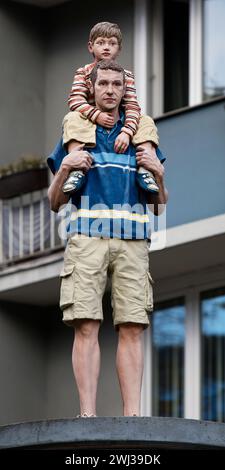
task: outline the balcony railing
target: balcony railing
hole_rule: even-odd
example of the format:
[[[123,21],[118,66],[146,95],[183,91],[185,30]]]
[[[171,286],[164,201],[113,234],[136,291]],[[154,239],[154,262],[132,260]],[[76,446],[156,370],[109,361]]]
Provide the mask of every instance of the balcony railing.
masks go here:
[[[42,254],[47,251],[56,249],[64,245],[64,241],[59,238],[58,231],[58,216],[50,210],[47,194],[47,188],[41,190],[26,194],[10,199],[0,200],[0,265],[5,265],[33,256]]]

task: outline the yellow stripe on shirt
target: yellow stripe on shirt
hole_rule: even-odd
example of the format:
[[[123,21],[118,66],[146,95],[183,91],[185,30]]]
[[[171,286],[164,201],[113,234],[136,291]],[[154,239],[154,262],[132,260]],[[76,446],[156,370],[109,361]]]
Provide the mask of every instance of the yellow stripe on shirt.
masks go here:
[[[75,220],[80,217],[88,218],[111,219],[125,219],[131,221],[135,221],[141,223],[147,223],[149,222],[149,218],[148,214],[143,214],[131,213],[128,211],[120,211],[113,209],[102,209],[94,210],[82,209],[77,210],[79,211],[72,212],[71,217],[71,221]]]

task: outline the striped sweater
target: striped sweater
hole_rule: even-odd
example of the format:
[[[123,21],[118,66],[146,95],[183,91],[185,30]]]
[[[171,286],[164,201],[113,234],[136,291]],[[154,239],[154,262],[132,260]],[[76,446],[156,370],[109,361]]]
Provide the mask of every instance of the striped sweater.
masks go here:
[[[90,75],[96,63],[94,62],[78,69],[75,74],[70,94],[68,100],[68,104],[71,111],[76,111],[80,112],[93,122],[95,121],[100,112],[95,106],[94,96],[91,92],[91,84]],[[125,76],[126,90],[122,101],[125,111],[125,120],[124,127],[120,130],[127,132],[131,137],[136,133],[141,111],[137,99],[133,73],[125,69]]]

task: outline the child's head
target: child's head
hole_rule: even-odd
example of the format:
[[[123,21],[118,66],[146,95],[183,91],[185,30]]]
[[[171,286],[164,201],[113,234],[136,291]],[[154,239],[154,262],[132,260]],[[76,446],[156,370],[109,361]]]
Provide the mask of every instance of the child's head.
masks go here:
[[[106,22],[102,22],[97,24],[92,28],[90,32],[88,46],[89,52],[93,54],[94,58],[97,62],[103,59],[107,59],[108,60],[112,59],[114,60],[118,55],[120,51],[121,47],[122,39],[122,35],[120,30],[117,24]]]

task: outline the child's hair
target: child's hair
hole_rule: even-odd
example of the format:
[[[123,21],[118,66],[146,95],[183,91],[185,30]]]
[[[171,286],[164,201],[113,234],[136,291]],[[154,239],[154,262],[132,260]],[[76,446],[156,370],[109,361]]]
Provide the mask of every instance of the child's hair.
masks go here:
[[[108,37],[106,38],[116,37],[118,41],[119,46],[121,49],[122,38],[122,34],[118,25],[113,23],[107,22],[100,22],[93,26],[93,27],[90,32],[89,39],[92,43],[99,37]]]
[[[123,76],[123,84],[125,81],[125,72],[122,66],[117,63],[113,60],[102,60],[98,62],[97,62],[90,75],[90,77],[93,87],[95,83],[97,78],[97,71],[100,70],[111,70],[116,71],[122,74]]]

